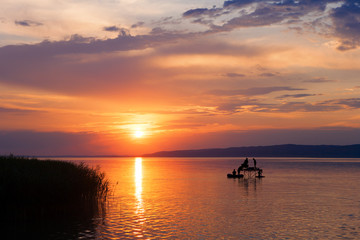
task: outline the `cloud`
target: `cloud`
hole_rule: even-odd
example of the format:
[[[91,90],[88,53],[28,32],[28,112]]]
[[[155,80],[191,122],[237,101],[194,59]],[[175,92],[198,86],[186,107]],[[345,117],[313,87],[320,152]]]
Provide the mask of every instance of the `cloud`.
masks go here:
[[[218,109],[220,111],[228,111],[229,113],[244,112],[267,112],[272,113],[276,112],[280,113],[301,112],[328,112],[344,110],[351,109],[360,109],[360,98],[351,98],[347,99],[336,99],[317,102],[294,102],[272,103],[264,103],[259,101],[255,99],[243,100],[234,100],[219,104]],[[294,95],[285,95],[276,98],[300,98],[308,96],[315,96],[315,94],[296,94]]]
[[[215,90],[208,92],[210,94],[220,96],[237,96],[235,95],[249,96],[262,95],[267,94],[278,91],[296,91],[307,90],[302,88],[282,87],[256,87],[254,88],[243,89],[229,90]]]
[[[219,54],[232,56],[236,53],[240,56],[253,56],[266,54],[268,50],[255,46],[237,45],[211,40],[204,41],[197,33],[173,33],[165,31],[154,34],[132,36],[128,34],[119,34],[116,38],[104,40],[74,35],[69,39],[61,41],[44,41],[40,43],[31,45],[11,45],[0,48],[0,81],[9,84],[14,84],[50,90],[62,93],[75,93],[84,94],[98,92],[102,90],[114,91],[118,89],[126,91],[128,85],[136,85],[139,81],[153,77],[157,74],[157,78],[162,74],[171,74],[163,70],[156,71],[156,66],[149,64],[150,58],[167,55],[190,54]],[[146,49],[157,49],[150,54],[146,54]],[[227,76],[235,77],[234,73]]]
[[[190,9],[183,13],[183,18],[195,18],[194,22],[200,23],[210,26],[208,33],[224,32],[231,31],[238,28],[261,27],[276,24],[283,24],[297,31],[304,29],[301,25],[308,26],[312,25],[313,31],[317,32],[316,28],[323,28],[324,32],[328,32],[327,36],[339,39],[340,43],[338,50],[344,51],[357,48],[360,44],[360,3],[350,0],[343,1],[335,0],[325,0],[321,1],[311,0],[302,0],[296,1],[292,0],[280,1],[246,0],[225,0],[222,8],[202,8]],[[232,17],[220,25],[215,24],[216,18],[226,14]],[[326,10],[330,6],[331,11]],[[327,23],[331,20],[332,24]],[[329,4],[338,4],[331,6]]]
[[[278,73],[264,72],[266,73],[262,73],[258,76],[267,77],[273,77],[278,75]]]
[[[187,18],[189,17],[193,18],[202,17],[205,15],[212,17],[222,15],[220,14],[224,11],[220,8],[210,8],[212,9],[204,8],[197,8],[195,9],[191,9],[183,13],[183,17]]]
[[[119,34],[119,36],[130,36],[130,31],[128,29],[124,28],[120,28],[116,26],[110,26],[108,27],[104,27],[104,29],[103,27],[104,31],[113,32],[118,32]]]
[[[231,102],[224,104],[219,105],[219,110],[228,111],[232,113],[241,112],[249,112],[278,113],[304,112],[322,112],[335,111],[344,109],[344,107],[334,104],[315,103],[299,102],[289,102],[277,104],[265,103],[255,101],[251,102],[240,103],[236,101],[232,103]]]
[[[44,41],[40,43],[31,45],[12,45],[0,47],[0,81],[7,84],[13,84],[35,88],[45,89],[62,93],[71,93],[76,92],[80,94],[110,90],[121,89],[126,92],[126,84],[135,84],[142,79],[146,79],[145,75],[150,75],[151,73],[149,64],[144,63],[147,59],[139,55],[126,55],[130,51],[140,51],[151,48],[162,46],[166,44],[185,37],[192,39],[193,35],[174,34],[170,33],[156,35],[143,35],[133,36],[126,34],[119,34],[117,38],[103,40],[77,35],[72,36],[70,39],[61,41]]]
[[[303,82],[314,83],[322,83],[335,82],[334,80],[330,80],[324,77],[315,77],[317,78],[313,78],[308,80],[304,80]]]
[[[243,27],[255,27],[266,26],[271,25],[275,23],[279,23],[284,20],[288,18],[292,18],[297,16],[299,14],[295,14],[287,12],[278,11],[277,7],[275,6],[263,6],[265,7],[258,8],[252,13],[238,17],[236,17],[230,20],[225,24],[221,27],[223,28],[231,30],[236,28]]]
[[[226,73],[225,76],[230,78],[245,77],[246,75],[245,74],[235,73]]]
[[[15,21],[16,26],[17,25],[26,27],[37,26],[43,25],[42,23],[30,20],[21,20],[19,21]]]
[[[339,46],[338,45],[338,50],[344,51],[353,49],[357,48],[360,44],[360,5],[358,1],[346,0],[344,4],[339,7],[335,8],[331,13],[330,17],[333,23],[334,35],[339,38],[341,42]]]
[[[108,27],[104,27],[104,31],[114,32],[118,32],[122,29],[116,26],[110,26]]]
[[[235,28],[246,27],[267,26],[275,23],[279,23],[285,20],[291,21],[298,20],[303,16],[313,11],[325,11],[326,1],[309,1],[286,1],[280,2],[252,0],[234,0],[230,1],[225,1],[222,9],[220,8],[211,9],[205,8],[192,9],[185,12],[182,16],[189,17],[193,17],[198,18],[204,16],[214,15],[214,11],[219,16],[230,13],[227,11],[237,11],[238,9],[242,9],[238,17],[234,17],[221,26],[213,25],[213,30],[220,31],[229,31]],[[254,11],[244,10],[247,5],[253,5]]]
[[[104,40],[74,35],[69,39],[61,41],[44,41],[40,43],[31,45],[11,45],[0,48],[0,82],[38,89],[44,89],[63,94],[77,94],[82,96],[97,95],[110,97],[116,95],[123,98],[139,91],[143,92],[139,96],[143,97],[155,95],[164,88],[173,89],[173,85],[168,82],[163,83],[160,79],[172,78],[175,70],[170,68],[164,69],[158,65],[154,65],[154,59],[160,59],[164,56],[205,54],[222,55],[254,56],[266,54],[270,51],[261,47],[242,45],[238,45],[201,38],[202,36],[195,33],[173,33],[165,31],[157,34],[138,35],[136,36],[120,34],[116,38]],[[244,75],[231,73],[226,76],[230,77],[240,77]],[[152,90],[151,85],[156,86]],[[198,71],[193,68],[193,72]],[[151,79],[159,79],[154,81]]]
[[[236,100],[229,101],[219,104],[217,108],[217,109],[222,112],[224,111],[229,113],[231,114],[236,112],[249,111],[257,111],[261,109],[259,108],[263,108],[270,109],[272,106],[272,104],[261,103],[258,101],[254,99],[238,99]]]
[[[343,99],[331,100],[327,102],[329,103],[341,105],[354,109],[360,109],[360,98],[350,98],[346,99]]]
[[[285,94],[287,95],[282,95],[278,97],[275,97],[279,99],[290,98],[302,98],[312,96],[317,96],[317,94]]]
[[[132,25],[131,24],[131,28],[137,28],[142,26],[146,23],[141,21],[136,23]]]
[[[336,104],[328,104],[325,102],[316,103],[298,102],[287,102],[276,106],[271,110],[274,112],[322,112],[335,111],[344,109],[343,107]]]
[[[183,13],[183,17],[194,17],[201,16],[205,14],[208,14],[209,10],[208,8],[199,8],[195,9],[191,9]]]
[[[41,111],[36,110],[32,110],[22,109],[12,108],[0,107],[0,113],[15,114],[25,114],[38,113]]]
[[[223,6],[226,7],[243,7],[248,5],[251,4],[258,2],[260,1],[258,0],[227,0],[229,1],[224,1]]]

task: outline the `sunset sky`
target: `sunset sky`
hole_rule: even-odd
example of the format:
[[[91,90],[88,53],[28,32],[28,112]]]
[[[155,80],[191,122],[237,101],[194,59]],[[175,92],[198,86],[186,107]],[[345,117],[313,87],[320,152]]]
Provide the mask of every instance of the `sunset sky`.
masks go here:
[[[139,154],[165,150],[285,144],[355,144],[360,142],[360,1],[304,0],[265,1],[261,0],[231,0],[227,1],[207,0],[190,1],[186,0],[1,0],[0,23],[0,154],[61,155]]]

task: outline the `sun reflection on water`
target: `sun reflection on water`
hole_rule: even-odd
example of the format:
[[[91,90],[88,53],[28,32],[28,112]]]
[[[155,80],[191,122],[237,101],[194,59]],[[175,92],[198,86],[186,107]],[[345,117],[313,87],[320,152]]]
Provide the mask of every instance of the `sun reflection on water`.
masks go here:
[[[136,159],[135,157],[135,195],[138,201],[138,202],[142,202],[142,166],[142,159],[141,157],[137,157]]]
[[[142,159],[141,157],[137,157],[136,159],[135,157],[135,173],[134,177],[135,185],[135,192],[136,202],[137,200],[136,206],[135,213],[137,217],[136,222],[137,224],[141,224],[136,226],[135,226],[133,230],[133,235],[134,233],[135,237],[139,238],[143,237],[144,233],[142,227],[139,227],[145,223],[146,219],[144,215],[144,211],[142,195],[142,181],[143,177],[142,166]]]

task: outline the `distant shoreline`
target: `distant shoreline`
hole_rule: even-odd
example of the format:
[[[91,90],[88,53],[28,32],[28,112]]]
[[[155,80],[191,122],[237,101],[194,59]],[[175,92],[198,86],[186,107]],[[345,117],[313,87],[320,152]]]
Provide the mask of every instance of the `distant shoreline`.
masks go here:
[[[186,150],[164,151],[141,155],[144,157],[300,157],[323,158],[360,158],[360,144],[348,145],[304,145],[286,144],[284,145],[260,146],[238,147],[222,148],[204,149]]]
[[[102,158],[138,157],[297,157],[320,158],[360,158],[360,144],[348,145],[307,145],[285,144],[283,145],[257,146],[217,148],[184,150],[161,151],[148,154],[136,155],[62,155],[57,155],[35,156],[33,157],[42,158]]]

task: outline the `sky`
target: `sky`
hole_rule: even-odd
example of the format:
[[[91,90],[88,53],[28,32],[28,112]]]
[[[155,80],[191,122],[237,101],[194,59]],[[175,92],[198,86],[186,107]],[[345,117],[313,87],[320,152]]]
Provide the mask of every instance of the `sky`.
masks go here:
[[[360,1],[314,0],[285,0],[281,1],[251,0],[171,0],[0,0],[0,154],[39,155],[138,155],[164,150],[189,149],[286,144],[360,144]]]

